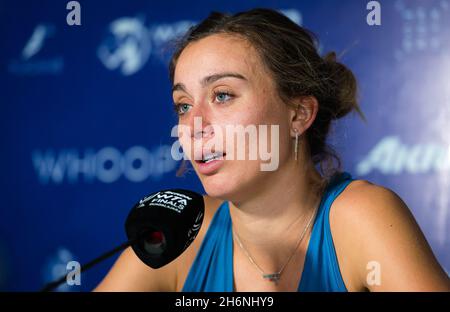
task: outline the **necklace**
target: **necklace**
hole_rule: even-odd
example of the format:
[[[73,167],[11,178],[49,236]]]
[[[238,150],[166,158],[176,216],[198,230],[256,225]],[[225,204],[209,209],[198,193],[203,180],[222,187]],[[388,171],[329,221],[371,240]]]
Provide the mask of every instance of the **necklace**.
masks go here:
[[[243,245],[238,234],[233,229],[233,233],[239,246],[244,252],[249,260],[258,270],[261,274],[264,279],[268,280],[277,284],[282,274],[284,269],[289,262],[292,258],[298,248],[306,233],[311,224],[316,212],[317,208],[315,208],[309,220],[297,242],[295,248],[289,257],[280,270],[274,273],[265,273],[263,269],[255,262],[253,258]]]

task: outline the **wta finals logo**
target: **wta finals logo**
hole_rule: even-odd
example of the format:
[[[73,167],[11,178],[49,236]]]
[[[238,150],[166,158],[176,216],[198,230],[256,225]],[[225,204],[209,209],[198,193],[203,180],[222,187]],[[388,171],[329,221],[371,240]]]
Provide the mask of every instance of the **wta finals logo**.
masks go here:
[[[144,17],[122,17],[111,22],[108,28],[108,33],[103,41],[99,46],[97,51],[97,55],[105,67],[112,71],[118,70],[123,76],[129,76],[137,73],[145,66],[150,57],[153,57],[161,62],[161,64],[166,64],[169,60],[170,44],[173,40],[178,38],[185,34],[189,28],[197,22],[189,20],[183,20],[172,23],[163,23],[146,26],[144,22]],[[301,12],[295,9],[281,9],[279,11],[301,26],[303,20]]]
[[[189,21],[182,21],[172,24],[161,24],[151,27],[146,27],[143,18],[134,17],[122,17],[112,22],[109,27],[109,34],[98,48],[97,55],[107,69],[112,70],[119,70],[123,76],[128,76],[133,75],[143,68],[151,55],[155,56],[165,63],[164,47],[169,41],[186,32],[193,22]]]
[[[111,34],[100,46],[98,50],[98,56],[105,66],[107,68],[111,70],[120,69],[121,73],[126,76],[134,74],[142,68],[146,63],[151,52],[151,44],[147,29],[143,24],[141,20],[136,18],[121,18],[111,23],[109,30]]]

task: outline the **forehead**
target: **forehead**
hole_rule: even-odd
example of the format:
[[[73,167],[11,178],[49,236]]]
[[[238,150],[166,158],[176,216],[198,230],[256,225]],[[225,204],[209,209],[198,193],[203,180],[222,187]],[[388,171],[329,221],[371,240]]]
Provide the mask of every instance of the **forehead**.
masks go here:
[[[218,72],[229,71],[238,72],[244,75],[250,80],[255,76],[262,75],[263,70],[259,55],[251,44],[246,40],[240,37],[226,34],[214,34],[189,44],[183,51],[178,59],[174,75],[174,82],[185,81],[192,79],[197,79]]]

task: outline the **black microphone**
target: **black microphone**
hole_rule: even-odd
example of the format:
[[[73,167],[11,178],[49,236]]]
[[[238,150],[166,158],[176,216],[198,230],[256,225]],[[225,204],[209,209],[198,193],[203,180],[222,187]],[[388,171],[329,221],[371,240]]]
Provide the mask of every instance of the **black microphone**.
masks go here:
[[[159,268],[169,263],[179,256],[192,242],[198,234],[202,224],[204,213],[204,203],[203,196],[194,192],[180,189],[162,191],[149,195],[140,200],[132,209],[126,221],[125,227],[128,238],[133,242],[131,246],[135,253],[144,263],[153,268]]]
[[[84,265],[80,269],[80,273],[83,272],[120,251],[125,249],[130,246],[141,261],[147,265],[155,269],[159,268],[169,263],[181,255],[186,248],[191,244],[196,237],[202,225],[204,214],[204,203],[203,196],[195,192],[181,189],[169,189],[147,195],[134,205],[126,219],[125,226],[128,241],[113,249]],[[60,278],[46,285],[41,291],[49,291],[57,287],[66,280],[66,274]]]

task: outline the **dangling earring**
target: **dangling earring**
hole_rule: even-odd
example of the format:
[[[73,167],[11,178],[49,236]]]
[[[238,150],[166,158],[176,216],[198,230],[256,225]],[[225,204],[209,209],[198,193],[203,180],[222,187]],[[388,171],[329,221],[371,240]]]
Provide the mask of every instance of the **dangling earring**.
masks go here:
[[[294,150],[295,160],[297,160],[298,156],[298,131],[295,127],[294,129],[295,135],[295,143]]]

